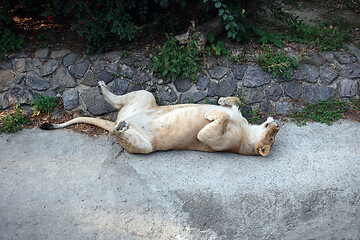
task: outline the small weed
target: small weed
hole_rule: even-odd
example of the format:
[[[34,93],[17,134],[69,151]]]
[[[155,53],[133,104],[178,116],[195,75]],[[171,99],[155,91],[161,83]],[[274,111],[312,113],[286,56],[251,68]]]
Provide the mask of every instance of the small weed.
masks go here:
[[[128,49],[124,49],[123,52],[122,58],[123,56],[123,58],[127,58],[130,54],[130,51]]]
[[[207,96],[204,100],[204,103],[207,104],[212,104],[209,98]]]
[[[292,57],[286,56],[284,52],[281,51],[277,53],[270,47],[264,47],[264,53],[260,55],[258,59],[263,69],[273,74],[273,76],[279,76],[277,75],[284,77],[288,80],[290,80],[293,69],[297,69],[298,63],[298,59],[296,59]]]
[[[339,120],[343,115],[343,114],[347,112],[349,104],[331,98],[325,101],[319,101],[313,104],[306,104],[301,111],[297,110],[288,116],[298,125],[305,125],[308,119],[322,123],[326,123],[327,125],[331,125],[335,121]]]
[[[210,32],[208,36],[208,40],[210,44],[210,46],[207,46],[205,49],[209,56],[213,54],[216,56],[227,55],[229,55],[230,52],[229,51],[226,47],[225,44],[225,42],[221,41],[217,41],[216,45],[215,42],[215,37],[213,32]]]
[[[282,43],[285,37],[280,33],[271,33],[258,27],[259,26],[254,26],[254,33],[260,37],[259,42],[263,44],[267,44],[272,43],[276,46],[278,47],[282,47]]]
[[[241,64],[247,60],[247,57],[243,55],[237,54],[239,55],[233,55],[228,57],[228,60],[238,64]]]
[[[53,38],[47,34],[45,33],[41,33],[36,36],[37,40],[41,41],[42,42],[41,47],[52,47],[51,41],[52,43],[53,39]]]
[[[350,105],[352,105],[352,107],[353,107],[355,111],[360,112],[360,99],[352,98],[350,100]]]
[[[349,35],[349,29],[344,26],[340,27],[340,23],[336,21],[319,21],[316,25],[312,26],[305,23],[302,23],[293,28],[293,36],[289,39],[296,42],[309,43],[318,48],[322,51],[331,51],[341,47],[344,41]]]
[[[242,88],[240,87],[235,95],[235,97],[237,97],[240,101],[242,103],[238,104],[240,109],[241,108],[244,106],[245,99],[243,93]]]
[[[37,94],[34,99],[31,103],[32,106],[33,104],[33,110],[34,114],[39,115],[40,113],[44,113],[49,114],[53,109],[55,107],[58,105],[58,98],[56,97],[48,97],[44,96],[41,94]]]
[[[247,115],[249,116],[248,121],[251,123],[259,123],[260,121],[261,113],[259,109],[255,110],[253,110]]]
[[[21,107],[20,104],[16,104],[11,112],[3,116],[0,121],[0,133],[12,133],[16,132],[21,131],[24,126],[30,124],[28,116],[25,113],[24,115]]]
[[[154,71],[158,73],[159,77],[164,78],[170,76],[173,80],[180,76],[183,78],[190,78],[195,81],[196,79],[196,72],[197,72],[202,70],[203,52],[198,50],[197,46],[197,42],[198,36],[193,34],[190,39],[186,45],[180,45],[177,40],[173,37],[168,37],[168,39],[160,49],[158,54],[153,55],[152,59],[153,61],[153,67]]]
[[[350,36],[349,31],[349,25],[344,24],[337,20],[322,21],[312,20],[317,24],[313,25],[310,25],[306,23],[289,13],[284,11],[282,5],[277,3],[269,4],[269,6],[275,18],[276,19],[286,24],[290,29],[290,34],[286,36],[286,40],[302,43],[310,44],[322,51],[332,51],[342,46],[343,42]],[[260,32],[259,36],[263,35],[265,36],[266,34]]]

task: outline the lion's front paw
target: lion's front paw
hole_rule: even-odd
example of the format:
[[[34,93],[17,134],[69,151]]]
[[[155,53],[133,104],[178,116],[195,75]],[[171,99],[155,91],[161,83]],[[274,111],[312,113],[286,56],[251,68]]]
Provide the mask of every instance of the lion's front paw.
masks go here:
[[[239,98],[235,97],[222,97],[218,100],[218,104],[224,106],[240,106],[241,104],[241,100],[240,102]]]
[[[215,112],[217,111],[208,111],[210,112],[206,112],[204,116],[204,117],[210,121],[214,121],[218,116],[219,115]]]

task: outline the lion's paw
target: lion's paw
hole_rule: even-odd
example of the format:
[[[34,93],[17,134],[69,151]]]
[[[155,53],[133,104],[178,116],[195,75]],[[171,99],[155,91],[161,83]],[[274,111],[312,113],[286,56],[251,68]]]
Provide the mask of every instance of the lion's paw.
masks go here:
[[[120,132],[124,132],[130,128],[130,124],[129,123],[125,121],[123,121],[119,122],[116,126],[116,130],[118,130]]]
[[[106,85],[104,81],[99,81],[98,84],[100,87],[105,87]]]
[[[222,97],[218,100],[218,104],[222,106],[239,106],[241,103],[242,102],[238,99],[240,98],[234,97]]]
[[[218,104],[223,106],[228,105],[226,102],[226,98],[222,97],[218,100]]]
[[[204,117],[210,121],[213,121],[217,118],[218,114],[214,111],[208,111],[210,112],[206,112],[204,116]]]

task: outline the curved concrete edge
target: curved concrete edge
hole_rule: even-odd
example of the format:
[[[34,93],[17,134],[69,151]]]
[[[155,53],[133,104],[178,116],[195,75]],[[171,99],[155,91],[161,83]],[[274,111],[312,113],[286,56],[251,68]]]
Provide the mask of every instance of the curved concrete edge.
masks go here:
[[[148,155],[133,155],[122,151],[112,136],[89,137],[69,130],[43,131],[36,129],[29,129],[19,133],[0,136],[0,239],[356,239],[360,238],[360,148],[358,144],[360,137],[360,123],[346,120],[340,124],[336,123],[331,126],[317,123],[311,123],[301,128],[291,123],[283,123],[271,153],[268,157],[257,157],[241,156],[229,153],[207,153],[187,151],[158,152]]]

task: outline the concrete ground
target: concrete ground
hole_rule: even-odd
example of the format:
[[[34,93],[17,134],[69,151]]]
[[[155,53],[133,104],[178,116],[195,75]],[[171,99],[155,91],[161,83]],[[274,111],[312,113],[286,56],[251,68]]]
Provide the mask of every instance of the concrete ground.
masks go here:
[[[302,128],[290,123],[283,123],[272,151],[268,157],[253,157],[224,153],[208,153],[185,151],[158,152],[148,155],[133,155],[123,152],[112,136],[91,137],[68,130],[45,131],[33,129],[10,135],[0,135],[0,239],[127,239],[337,239],[360,239],[360,123],[345,120],[341,124],[335,123],[331,126],[317,123],[310,123]]]

